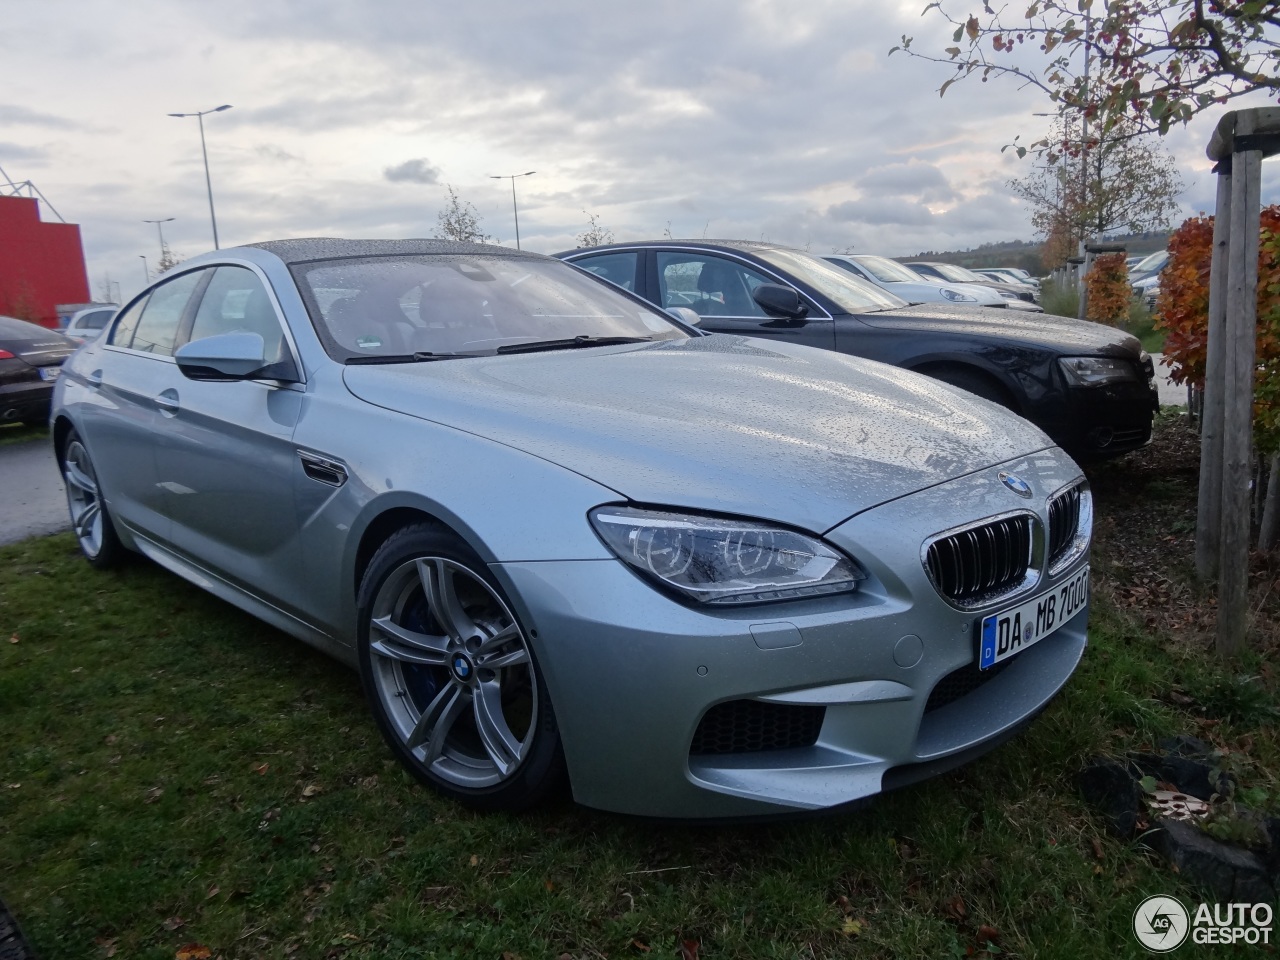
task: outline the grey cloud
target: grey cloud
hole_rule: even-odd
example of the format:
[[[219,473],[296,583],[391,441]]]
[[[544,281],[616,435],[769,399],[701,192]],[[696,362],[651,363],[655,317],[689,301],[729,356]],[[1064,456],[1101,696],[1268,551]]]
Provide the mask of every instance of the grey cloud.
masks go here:
[[[393,182],[408,182],[422,184],[435,184],[440,182],[440,169],[431,165],[426,158],[415,158],[383,169],[383,177],[387,180]]]
[[[0,141],[0,164],[11,161],[43,161],[49,157],[49,151],[40,147],[36,147],[10,142]]]
[[[926,203],[946,203],[957,199],[957,195],[948,180],[935,165],[912,159],[907,162],[873,168],[858,180],[858,185],[864,193],[885,196],[908,196],[915,197]]]
[[[81,129],[82,125],[63,117],[31,110],[22,106],[10,104],[0,104],[0,124],[18,126],[33,126],[63,130],[74,130]]]
[[[827,218],[838,221],[848,221],[872,225],[920,225],[933,223],[936,216],[921,204],[898,198],[873,198],[846,201],[833,205],[827,209]]]
[[[255,155],[269,161],[282,162],[301,162],[302,158],[274,144],[264,143],[256,145],[253,149]]]

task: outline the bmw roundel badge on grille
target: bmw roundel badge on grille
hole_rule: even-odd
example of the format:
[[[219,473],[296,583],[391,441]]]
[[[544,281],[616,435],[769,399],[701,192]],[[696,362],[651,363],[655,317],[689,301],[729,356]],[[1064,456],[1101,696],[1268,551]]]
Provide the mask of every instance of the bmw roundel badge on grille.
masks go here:
[[[1032,490],[1029,484],[1021,478],[1015,475],[1003,471],[998,474],[998,478],[1005,487],[1021,497],[1029,499],[1032,495]]]

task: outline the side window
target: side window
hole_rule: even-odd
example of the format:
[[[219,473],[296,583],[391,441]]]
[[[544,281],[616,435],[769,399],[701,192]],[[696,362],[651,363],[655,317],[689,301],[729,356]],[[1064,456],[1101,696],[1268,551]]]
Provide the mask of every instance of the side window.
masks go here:
[[[268,363],[278,362],[286,355],[282,328],[268,293],[256,274],[247,268],[232,266],[222,266],[217,268],[203,295],[192,326],[190,337],[192,341],[215,335],[236,332],[252,332],[262,335],[265,347],[265,358]]]
[[[626,290],[634,292],[639,255],[638,251],[631,251],[598,255],[573,261],[578,266]]]
[[[751,297],[751,293],[759,284],[772,282],[765,276],[740,263],[712,255],[695,253],[658,252],[657,265],[662,307],[689,307],[700,315],[749,318],[768,318],[767,314]]]
[[[141,316],[129,347],[133,349],[158,355],[172,356],[180,322],[191,294],[206,272],[197,270],[178,277],[153,289]]]
[[[144,296],[122,312],[110,335],[110,344],[127,347],[133,338],[139,319],[148,299]]]
[[[83,330],[100,330],[104,328],[115,312],[111,310],[104,310],[87,314],[79,319],[77,326]]]

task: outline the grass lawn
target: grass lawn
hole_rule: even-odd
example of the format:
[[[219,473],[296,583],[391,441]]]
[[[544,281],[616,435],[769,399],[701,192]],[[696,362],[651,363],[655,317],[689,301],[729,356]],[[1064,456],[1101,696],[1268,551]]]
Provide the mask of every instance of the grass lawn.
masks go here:
[[[1137,846],[1113,840],[1079,798],[1072,779],[1089,755],[1147,747],[1164,734],[1195,733],[1233,751],[1243,777],[1275,793],[1276,752],[1272,692],[1233,698],[1234,679],[1205,654],[1195,621],[1185,628],[1149,613],[1135,591],[1150,574],[1138,538],[1184,540],[1194,466],[1178,476],[1144,466],[1144,452],[1098,470],[1099,540],[1090,649],[1067,690],[1027,733],[975,765],[881,799],[859,814],[762,826],[692,828],[596,813],[562,801],[521,817],[474,815],[414,785],[391,759],[366,711],[353,673],[144,561],[108,574],[89,569],[68,533],[0,548],[0,890],[44,959],[114,957],[168,960],[193,943],[223,958],[609,958],[958,957],[981,955],[1076,958],[1146,956],[1130,934],[1130,917],[1143,896],[1166,892],[1197,903],[1202,895]],[[1182,579],[1181,546],[1164,543],[1151,552],[1171,565],[1166,577],[1180,592],[1159,610],[1200,603]],[[1134,517],[1140,499],[1157,513]]]

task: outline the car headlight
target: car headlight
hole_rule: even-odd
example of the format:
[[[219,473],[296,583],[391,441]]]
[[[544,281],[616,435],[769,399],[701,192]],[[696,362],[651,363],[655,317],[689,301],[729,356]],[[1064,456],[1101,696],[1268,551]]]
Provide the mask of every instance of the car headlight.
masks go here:
[[[644,576],[697,602],[723,605],[761,603],[853,591],[866,576],[855,563],[818,539],[765,523],[607,505],[593,510],[589,517],[596,532],[616,555]]]
[[[1069,382],[1076,385],[1088,386],[1139,380],[1138,372],[1130,362],[1119,359],[1104,357],[1073,357],[1059,359],[1059,364]]]
[[[940,292],[945,299],[955,302],[976,302],[976,298],[958,291],[945,288],[942,288]]]

